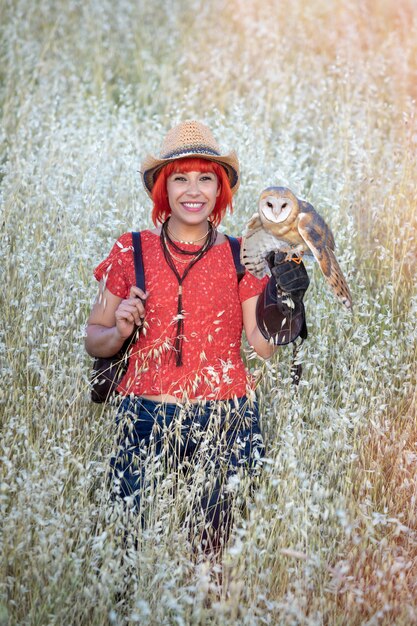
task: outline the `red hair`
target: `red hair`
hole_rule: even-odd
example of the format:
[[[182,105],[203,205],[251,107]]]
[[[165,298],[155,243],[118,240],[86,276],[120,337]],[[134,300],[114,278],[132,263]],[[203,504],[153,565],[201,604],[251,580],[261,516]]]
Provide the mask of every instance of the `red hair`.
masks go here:
[[[169,205],[167,191],[167,179],[172,173],[182,172],[186,173],[191,171],[202,172],[212,172],[216,174],[220,188],[220,192],[217,198],[215,206],[210,216],[210,220],[214,225],[218,227],[229,205],[231,213],[233,211],[232,200],[232,194],[229,179],[225,168],[216,162],[197,157],[188,157],[174,160],[162,167],[158,174],[152,190],[152,197],[154,204],[152,214],[152,220],[156,227],[158,222],[162,223],[168,218],[171,213],[171,209]]]

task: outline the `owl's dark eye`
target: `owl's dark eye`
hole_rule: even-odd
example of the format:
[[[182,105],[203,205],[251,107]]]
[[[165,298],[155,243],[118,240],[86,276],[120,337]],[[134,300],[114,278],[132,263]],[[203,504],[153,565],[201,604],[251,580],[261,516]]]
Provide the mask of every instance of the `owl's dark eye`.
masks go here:
[[[266,203],[269,208],[273,208],[273,204],[271,202],[267,201],[267,203]]]
[[[282,206],[283,209],[287,207],[288,205],[289,204],[285,202]]]

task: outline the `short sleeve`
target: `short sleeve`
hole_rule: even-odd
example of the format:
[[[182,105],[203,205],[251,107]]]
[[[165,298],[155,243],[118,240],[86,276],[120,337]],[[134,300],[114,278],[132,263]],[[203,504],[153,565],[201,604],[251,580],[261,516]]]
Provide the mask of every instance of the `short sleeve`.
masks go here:
[[[270,277],[266,276],[261,279],[254,276],[248,271],[246,271],[244,276],[241,280],[239,284],[239,298],[241,302],[243,302],[251,297],[259,295],[263,291]]]
[[[131,233],[125,233],[116,241],[107,257],[95,268],[94,273],[95,278],[99,281],[103,280],[107,289],[114,295],[125,299],[129,294],[131,285],[134,284],[134,268],[132,238]]]

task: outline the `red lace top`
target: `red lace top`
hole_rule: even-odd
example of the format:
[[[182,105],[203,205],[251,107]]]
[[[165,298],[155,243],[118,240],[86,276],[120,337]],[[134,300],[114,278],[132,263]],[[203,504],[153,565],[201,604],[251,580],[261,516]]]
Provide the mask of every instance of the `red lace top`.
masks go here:
[[[247,272],[239,284],[230,246],[228,241],[212,247],[207,254],[192,267],[183,284],[184,335],[182,349],[183,363],[180,367],[175,364],[174,342],[177,325],[177,305],[178,281],[166,262],[158,235],[146,230],[141,233],[146,290],[149,294],[146,303],[145,323],[138,340],[132,349],[128,369],[117,390],[122,394],[147,395],[171,394],[180,400],[201,398],[208,399],[227,399],[246,395],[252,386],[252,382],[243,363],[240,352],[243,323],[241,303],[247,299],[257,295],[262,291],[267,279],[259,280]],[[118,239],[107,258],[98,265],[94,272],[96,280],[103,280],[111,293],[122,298],[127,298],[135,279],[131,233],[125,233]],[[175,260],[178,273],[182,274],[185,266]],[[183,248],[199,249],[195,244],[182,244]]]

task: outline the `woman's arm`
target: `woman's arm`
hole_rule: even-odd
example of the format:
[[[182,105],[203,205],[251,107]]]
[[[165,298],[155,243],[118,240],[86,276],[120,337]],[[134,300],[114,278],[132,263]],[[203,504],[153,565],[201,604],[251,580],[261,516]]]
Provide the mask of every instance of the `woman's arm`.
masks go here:
[[[259,296],[255,296],[245,300],[242,304],[243,318],[243,322],[246,336],[249,343],[254,349],[260,357],[267,359],[273,355],[277,348],[277,346],[275,346],[265,339],[258,327],[256,319],[256,307]]]
[[[147,296],[142,290],[135,286],[131,287],[129,298],[123,299],[113,294],[101,285],[99,295],[93,307],[87,322],[85,345],[86,350],[89,355],[95,357],[107,357],[115,355],[132,332],[136,326],[141,326],[145,313],[144,302]]]

